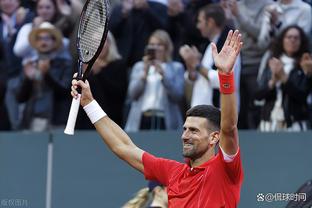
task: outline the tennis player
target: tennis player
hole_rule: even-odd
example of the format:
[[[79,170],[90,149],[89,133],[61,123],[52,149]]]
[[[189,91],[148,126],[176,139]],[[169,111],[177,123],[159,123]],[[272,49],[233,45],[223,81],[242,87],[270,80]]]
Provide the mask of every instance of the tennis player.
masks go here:
[[[220,53],[217,52],[216,44],[212,43],[212,51],[215,64],[217,66],[219,75],[221,99],[221,112],[216,107],[204,105],[196,106],[187,111],[187,117],[183,126],[182,142],[183,144],[183,155],[187,161],[185,164],[175,161],[156,157],[136,146],[124,131],[110,119],[93,98],[88,81],[72,81],[72,96],[77,97],[77,85],[82,88],[81,104],[103,140],[113,153],[126,162],[131,166],[144,174],[145,178],[149,180],[156,180],[167,186],[168,198],[168,205],[172,208],[234,208],[238,206],[243,176],[243,171],[239,146],[237,124],[237,115],[234,84],[233,66],[242,46],[241,35],[237,30],[235,32],[230,31]]]

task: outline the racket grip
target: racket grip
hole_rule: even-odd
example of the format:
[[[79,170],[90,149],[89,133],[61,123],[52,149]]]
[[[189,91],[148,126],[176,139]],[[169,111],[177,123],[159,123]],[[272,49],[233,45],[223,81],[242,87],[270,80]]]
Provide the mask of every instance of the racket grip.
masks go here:
[[[80,104],[81,94],[78,94],[78,98],[77,99],[73,98],[72,101],[70,110],[66,126],[64,132],[66,134],[70,135],[74,135],[74,131],[77,117]]]

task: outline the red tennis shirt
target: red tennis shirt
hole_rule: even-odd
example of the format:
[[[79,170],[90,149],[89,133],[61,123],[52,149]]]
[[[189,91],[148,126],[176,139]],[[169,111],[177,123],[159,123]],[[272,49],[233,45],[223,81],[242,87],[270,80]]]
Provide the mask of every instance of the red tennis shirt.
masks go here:
[[[167,186],[168,198],[168,204],[169,208],[236,208],[239,202],[241,185],[243,180],[243,170],[240,155],[240,150],[232,162],[225,162],[221,150],[219,149],[218,154],[205,163],[198,167],[192,168],[187,164],[180,163],[176,161],[162,158],[158,158],[146,152],[142,156],[145,178],[149,180],[156,180]]]

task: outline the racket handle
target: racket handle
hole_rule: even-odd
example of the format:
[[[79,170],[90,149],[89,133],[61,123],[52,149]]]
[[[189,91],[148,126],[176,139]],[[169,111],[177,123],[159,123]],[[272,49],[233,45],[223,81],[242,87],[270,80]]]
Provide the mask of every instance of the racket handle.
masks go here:
[[[81,94],[78,94],[78,98],[77,99],[73,98],[72,101],[70,110],[67,122],[66,127],[64,131],[64,133],[70,135],[74,135],[74,131],[77,117],[80,104]]]

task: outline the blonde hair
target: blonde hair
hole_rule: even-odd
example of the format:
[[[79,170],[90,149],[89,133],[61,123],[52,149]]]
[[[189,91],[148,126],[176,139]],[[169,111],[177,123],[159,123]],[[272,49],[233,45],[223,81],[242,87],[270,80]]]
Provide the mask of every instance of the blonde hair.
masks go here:
[[[172,59],[173,48],[173,44],[171,39],[169,35],[166,31],[162,30],[155,30],[150,37],[149,40],[153,37],[158,39],[161,43],[162,44],[164,45],[165,49],[165,61],[171,61]]]
[[[141,208],[145,206],[149,199],[149,188],[146,187],[141,189],[136,193],[135,197],[130,200],[125,204],[121,207],[124,208]]]
[[[109,41],[109,45],[108,52],[107,56],[105,58],[106,62],[110,63],[110,62],[121,59],[122,58],[118,50],[115,39],[112,33],[109,31],[107,35],[107,41]]]

